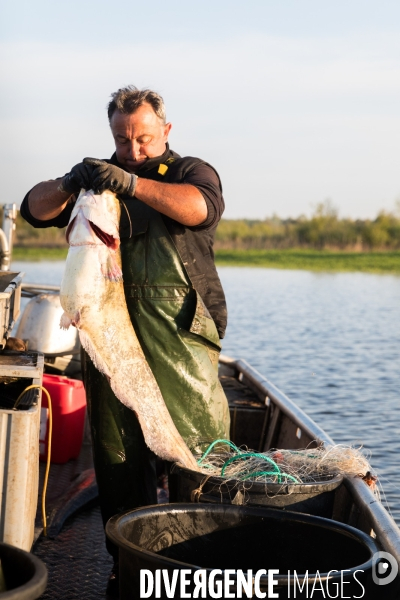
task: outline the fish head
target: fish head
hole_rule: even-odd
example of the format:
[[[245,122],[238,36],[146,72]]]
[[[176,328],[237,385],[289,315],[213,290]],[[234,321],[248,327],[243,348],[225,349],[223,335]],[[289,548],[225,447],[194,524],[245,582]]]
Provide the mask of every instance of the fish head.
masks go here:
[[[91,190],[88,191],[82,190],[78,198],[72,211],[68,227],[66,233],[66,239],[70,246],[95,245],[104,245],[113,250],[118,250],[120,243],[119,232],[120,204],[115,194],[107,190],[100,194],[96,194]]]

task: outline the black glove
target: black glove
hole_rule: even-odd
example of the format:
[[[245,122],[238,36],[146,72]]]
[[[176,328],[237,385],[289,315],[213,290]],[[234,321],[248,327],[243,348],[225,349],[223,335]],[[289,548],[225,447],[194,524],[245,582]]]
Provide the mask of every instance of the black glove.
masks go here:
[[[97,159],[91,158],[85,158],[83,163],[95,169],[92,175],[92,187],[96,194],[100,194],[105,190],[109,190],[115,193],[133,197],[135,192],[137,177],[136,175],[130,174],[118,167]]]
[[[82,188],[88,190],[92,188],[92,175],[95,169],[95,166],[81,162],[74,166],[68,174],[64,176],[58,188],[62,192],[72,193],[78,194]]]

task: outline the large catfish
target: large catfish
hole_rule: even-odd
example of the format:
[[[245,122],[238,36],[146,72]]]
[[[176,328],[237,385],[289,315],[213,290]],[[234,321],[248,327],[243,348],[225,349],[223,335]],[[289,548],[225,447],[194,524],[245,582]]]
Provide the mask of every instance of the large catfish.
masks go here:
[[[195,459],[179,433],[168,411],[157,383],[144,355],[131,322],[126,304],[122,279],[119,231],[120,204],[115,195],[108,190],[97,196],[91,191],[81,191],[72,213],[67,230],[67,240],[70,246],[60,293],[61,304],[64,310],[60,326],[66,329],[72,324],[78,329],[81,343],[95,365],[108,379],[112,389],[119,400],[135,412],[138,418],[147,444],[154,453],[167,460],[179,463],[188,468],[198,470]]]

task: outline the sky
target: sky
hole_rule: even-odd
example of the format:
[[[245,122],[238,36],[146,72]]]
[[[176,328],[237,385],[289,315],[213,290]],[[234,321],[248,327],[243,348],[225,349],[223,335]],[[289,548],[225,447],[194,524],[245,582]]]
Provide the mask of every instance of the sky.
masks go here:
[[[283,218],[312,214],[318,204],[328,199],[343,217],[374,219],[380,210],[400,210],[400,2],[396,0],[204,0],[197,2],[178,0],[139,2],[132,0],[107,1],[0,0],[0,161],[3,203],[20,203],[31,187],[40,181],[62,176],[86,156],[106,158],[115,150],[106,117],[106,107],[112,92],[128,84],[156,89],[165,99],[168,120],[173,123],[169,143],[178,154],[197,156],[214,165],[222,178],[226,205],[225,218],[263,219],[275,214]]]

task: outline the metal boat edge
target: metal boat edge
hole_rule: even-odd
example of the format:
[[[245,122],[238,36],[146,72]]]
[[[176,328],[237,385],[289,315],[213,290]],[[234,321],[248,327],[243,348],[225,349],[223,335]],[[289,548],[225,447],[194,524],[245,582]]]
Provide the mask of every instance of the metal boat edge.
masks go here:
[[[220,372],[234,377],[253,390],[264,404],[272,403],[276,409],[270,421],[270,425],[265,446],[270,447],[285,448],[299,447],[299,438],[303,448],[309,445],[334,444],[333,439],[302,410],[270,381],[244,360],[236,360],[224,355],[220,355]],[[400,529],[384,507],[368,486],[359,477],[345,477],[342,488],[336,495],[334,511],[334,517],[339,521],[345,522],[361,530],[375,538],[378,544],[383,550],[392,554],[400,565]],[[293,427],[288,427],[288,423],[292,423]]]

